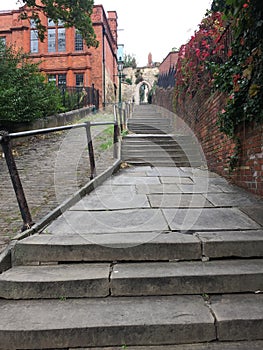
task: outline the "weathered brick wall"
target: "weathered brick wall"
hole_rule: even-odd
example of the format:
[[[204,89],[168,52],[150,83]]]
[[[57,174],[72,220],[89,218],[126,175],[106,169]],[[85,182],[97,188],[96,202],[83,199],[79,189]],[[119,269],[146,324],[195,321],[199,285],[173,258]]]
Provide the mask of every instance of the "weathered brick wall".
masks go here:
[[[227,178],[232,182],[258,195],[263,196],[263,125],[257,125],[254,123],[245,124],[240,127],[237,133],[241,141],[241,149],[238,163],[233,172],[229,173],[229,159],[234,153],[235,143],[219,130],[217,123],[218,118],[217,113],[224,107],[225,101],[224,95],[220,93],[216,93],[209,97],[204,91],[200,91],[193,97],[188,96],[184,101],[177,104],[176,109],[177,115],[184,120],[193,131],[203,147],[209,169]],[[171,91],[167,90],[167,98],[164,97],[165,91],[156,90],[155,103],[171,110],[172,102]]]
[[[171,111],[173,111],[173,104],[174,88],[170,88],[166,89],[158,87],[157,87],[154,95],[153,96],[152,103],[165,108]]]

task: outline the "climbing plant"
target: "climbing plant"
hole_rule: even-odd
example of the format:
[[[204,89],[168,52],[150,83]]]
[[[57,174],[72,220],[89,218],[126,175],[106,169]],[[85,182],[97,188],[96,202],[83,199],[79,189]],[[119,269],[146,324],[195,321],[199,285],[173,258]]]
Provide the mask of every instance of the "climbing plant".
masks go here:
[[[226,107],[219,113],[219,123],[221,131],[234,138],[237,126],[242,123],[251,121],[262,122],[263,118],[263,89],[262,85],[263,77],[263,66],[262,62],[263,42],[263,31],[262,4],[261,0],[221,0],[220,3],[214,0],[214,7],[218,5],[218,9],[223,9],[224,1],[227,6],[224,14],[224,18],[226,22],[231,24],[230,29],[234,38],[231,45],[228,49],[226,62],[217,63],[216,61],[209,65],[212,70],[214,79],[214,88],[227,94]]]
[[[218,114],[218,125],[220,130],[235,141],[236,147],[229,161],[230,168],[234,168],[237,164],[241,145],[238,136],[239,126],[250,122],[262,123],[263,119],[263,66],[262,62],[263,44],[263,33],[262,0],[214,0],[212,4],[211,9],[201,23],[198,30],[191,38],[188,43],[180,48],[177,66],[175,93],[175,103],[183,104],[186,97],[193,97],[199,89],[209,94],[217,91],[223,92],[226,97],[225,106]]]
[[[191,38],[187,44],[182,46],[179,51],[178,61],[177,65],[175,93],[176,98],[180,100],[184,99],[186,95],[193,97],[198,89],[203,89],[203,88],[211,90],[212,76],[206,75],[206,79],[204,79],[204,74],[209,73],[208,68],[208,63],[212,61],[216,53],[221,49],[222,44],[218,44],[223,31],[225,30],[222,19],[221,13],[217,12],[215,13],[211,13],[201,21],[199,28]]]

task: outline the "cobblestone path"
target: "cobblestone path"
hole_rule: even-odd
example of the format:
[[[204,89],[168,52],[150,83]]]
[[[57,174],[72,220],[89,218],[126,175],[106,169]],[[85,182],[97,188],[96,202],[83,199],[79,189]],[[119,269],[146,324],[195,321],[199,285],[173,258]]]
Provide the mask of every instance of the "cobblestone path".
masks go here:
[[[56,133],[33,137],[25,141],[17,143],[13,146],[13,151],[20,176],[31,213],[33,221],[36,222],[48,213],[77,190],[89,181],[90,171],[86,136],[84,128],[80,128],[73,131]],[[15,195],[11,182],[5,160],[2,154],[2,150],[0,145],[0,244],[0,253],[4,249],[12,237],[21,231],[22,221]],[[106,126],[92,127],[93,144],[95,153],[97,172],[99,174],[114,163],[112,147],[102,151],[103,143],[108,136],[103,134]],[[112,120],[112,116],[108,115],[98,115],[93,118],[93,121],[99,121]]]

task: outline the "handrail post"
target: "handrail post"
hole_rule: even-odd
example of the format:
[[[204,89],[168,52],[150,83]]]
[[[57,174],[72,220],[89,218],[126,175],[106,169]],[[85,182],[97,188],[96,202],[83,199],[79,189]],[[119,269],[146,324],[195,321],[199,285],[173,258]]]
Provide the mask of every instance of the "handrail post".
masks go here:
[[[90,169],[91,173],[90,178],[91,180],[97,176],[96,172],[96,168],[95,161],[94,151],[91,134],[90,122],[88,121],[84,123],[86,131],[88,148],[90,164]]]
[[[123,111],[123,130],[127,130],[127,110],[125,105],[125,109]]]
[[[122,133],[123,131],[123,125],[122,110],[122,105],[120,102],[119,107],[119,113],[120,127]]]
[[[119,138],[118,140],[119,134],[119,128],[118,123],[119,122],[115,121],[114,126],[114,133],[113,137],[114,147],[114,157],[115,159],[118,158],[118,144]]]
[[[13,157],[9,133],[5,131],[0,131],[0,143],[1,143],[6,162],[9,172],[19,207],[23,222],[22,232],[30,228],[34,225],[29,209],[26,199],[25,195],[19,175],[16,165],[14,157]]]

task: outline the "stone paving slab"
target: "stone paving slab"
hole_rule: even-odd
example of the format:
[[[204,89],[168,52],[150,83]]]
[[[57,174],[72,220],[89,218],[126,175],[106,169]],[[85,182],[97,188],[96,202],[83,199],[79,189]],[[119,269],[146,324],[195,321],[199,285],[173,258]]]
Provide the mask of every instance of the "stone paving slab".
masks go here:
[[[71,211],[88,210],[92,211],[93,210],[108,210],[123,209],[146,208],[150,207],[149,201],[145,195],[134,194],[133,196],[129,193],[123,193],[111,195],[110,194],[106,195],[97,193],[92,193],[85,197],[72,207],[70,209]]]
[[[116,175],[113,177],[105,181],[105,185],[111,184],[114,185],[118,185],[122,184],[127,185],[148,184],[160,184],[160,181],[158,177],[152,177],[128,176],[124,175],[120,174],[121,175]]]
[[[196,207],[200,208],[207,207],[213,207],[213,205],[208,201],[206,199],[203,195],[199,194],[149,194],[148,197],[151,207],[156,208],[183,208]]]
[[[252,260],[236,260],[203,262],[174,262],[136,263],[119,263],[114,266],[111,278],[111,295],[116,296],[164,295],[185,294],[203,294],[253,292],[263,289],[263,260],[258,259]]]
[[[60,217],[49,225],[43,232],[53,233],[62,235],[76,233],[84,234],[95,233],[133,232],[138,232],[168,230],[168,225],[160,209],[130,209],[132,210],[99,211],[95,212],[83,211],[67,211]]]
[[[190,174],[195,177],[199,177],[212,178],[223,179],[226,183],[228,182],[224,179],[220,177],[221,176],[217,174],[206,169],[195,168],[191,167],[180,167],[183,172]]]
[[[210,302],[211,302],[210,306],[213,311],[216,318],[217,335],[219,341],[238,340],[255,340],[263,338],[263,294],[238,294],[234,295],[230,295],[212,296]]]
[[[194,183],[198,188],[200,190],[204,189],[206,191],[207,187],[211,188],[209,192],[212,192],[219,193],[219,192],[232,194],[233,193],[241,193],[244,197],[249,196],[250,196],[250,194],[246,192],[245,194],[243,190],[242,190],[236,186],[229,184],[224,178],[216,177],[209,177],[211,176],[205,177],[206,176],[201,177],[193,175],[194,176],[190,176]]]
[[[241,210],[251,218],[254,220],[263,227],[263,205],[259,206],[260,205],[255,205],[247,207],[244,207],[243,204],[240,208],[240,210]]]
[[[125,167],[121,169],[122,174],[126,176],[147,176],[147,172],[151,170],[152,169],[151,166],[135,166],[128,164],[124,164]]]
[[[162,209],[163,213],[166,218],[170,228],[174,230],[231,230],[254,229],[261,228],[258,224],[236,208],[209,208],[195,209],[189,208],[191,209]]]
[[[209,183],[209,181],[208,180],[199,182],[194,182],[197,180],[193,179],[194,184],[178,184],[178,185],[180,192],[185,193],[191,194],[192,193],[217,193],[221,194],[223,192],[221,188],[217,185]]]
[[[263,350],[263,341],[242,341],[240,342],[217,342],[190,344],[172,345],[150,346],[139,346],[141,347],[133,346],[129,346],[126,350]],[[123,345],[122,347],[92,348],[78,348],[78,350],[122,350],[126,348]],[[73,348],[68,350],[74,350]]]
[[[82,264],[64,265],[36,266],[16,266],[5,272],[0,275],[0,298],[13,299],[67,298],[74,297],[74,298],[83,297],[104,297],[109,295],[109,284],[110,264]]]
[[[246,196],[245,197],[243,193],[219,193],[221,194],[215,193],[207,193],[206,197],[214,206],[218,207],[222,207],[231,206],[240,207],[250,206],[260,203],[258,202],[260,201],[253,197]],[[262,202],[261,213],[263,218],[263,200]]]
[[[162,184],[193,184],[193,180],[189,177],[185,177],[182,176],[178,177],[160,177],[160,180]]]
[[[131,234],[115,233],[86,235],[62,236],[41,234],[28,237],[17,243],[14,252],[14,264],[25,264],[42,261],[46,262],[63,261],[138,261],[146,260],[155,261],[166,261],[179,259],[184,260],[191,260],[202,259],[200,239],[192,235],[188,235],[175,232],[166,233],[156,232],[148,232],[138,233],[134,232]]]
[[[154,185],[138,184],[140,185],[136,185],[136,189],[139,194],[152,194],[177,193],[182,193],[179,188],[177,184],[166,184]]]
[[[68,347],[130,345],[134,344],[141,345],[149,342],[156,345],[167,344],[177,344],[189,342],[207,342],[215,340],[214,318],[200,296],[172,296],[170,297],[128,298],[108,298],[53,300],[8,301],[0,300],[0,339],[4,348],[15,348],[26,349]]]
[[[188,171],[185,171],[178,167],[155,167],[148,171],[147,172],[147,176],[151,177],[152,176],[156,177],[160,176],[165,177],[178,177],[182,176],[183,177],[187,177],[192,175],[192,173]],[[190,169],[192,168],[187,168]]]
[[[263,230],[249,230],[247,231],[233,231],[211,232],[197,232],[196,235],[201,240],[203,249],[203,255],[207,257],[213,258],[234,257],[263,257]]]
[[[103,184],[96,188],[93,193],[96,194],[110,194],[114,195],[117,194],[128,193],[133,196],[136,192],[136,188],[135,185],[127,185],[123,184],[121,185]]]

